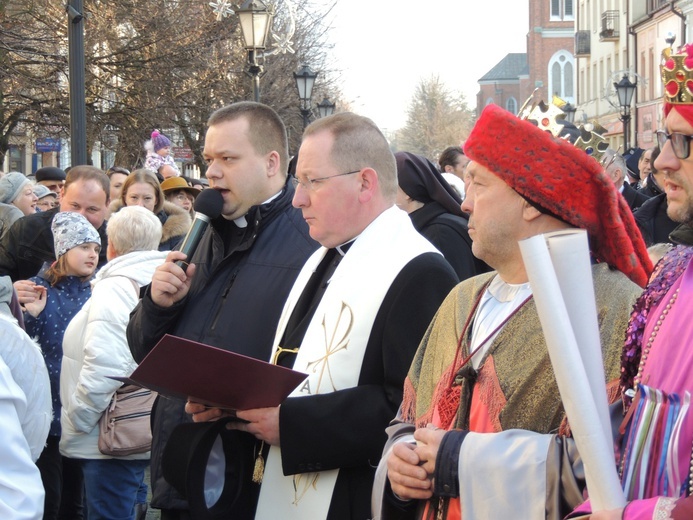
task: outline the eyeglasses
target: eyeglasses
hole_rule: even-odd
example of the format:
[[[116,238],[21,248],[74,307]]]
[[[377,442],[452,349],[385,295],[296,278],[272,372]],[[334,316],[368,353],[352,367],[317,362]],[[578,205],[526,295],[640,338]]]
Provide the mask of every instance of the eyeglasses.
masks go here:
[[[37,207],[47,210],[58,206],[58,203],[51,200],[46,200],[42,199],[37,202]]]
[[[690,154],[690,144],[693,139],[693,135],[688,135],[677,132],[668,133],[664,130],[658,130],[656,133],[660,150],[662,151],[668,139],[671,141],[672,148],[676,157],[682,160],[689,158]]]
[[[330,176],[312,179],[307,178],[304,180],[299,179],[298,177],[294,177],[292,180],[294,187],[298,187],[300,185],[303,189],[308,190],[315,190],[319,182],[323,181],[337,177],[344,176],[360,172],[360,169]]]
[[[193,199],[193,195],[189,195],[185,192],[180,192],[176,194],[169,197],[169,200],[177,200],[181,202],[184,202]]]

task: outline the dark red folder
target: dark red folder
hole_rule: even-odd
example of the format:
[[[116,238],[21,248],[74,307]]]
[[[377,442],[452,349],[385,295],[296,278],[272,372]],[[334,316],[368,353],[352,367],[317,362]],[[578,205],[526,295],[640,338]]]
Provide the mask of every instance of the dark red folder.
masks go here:
[[[127,381],[153,390],[164,396],[188,399],[211,406],[239,410],[278,406],[307,376],[302,373],[218,348],[166,334],[143,360]],[[127,378],[116,378],[123,381]]]

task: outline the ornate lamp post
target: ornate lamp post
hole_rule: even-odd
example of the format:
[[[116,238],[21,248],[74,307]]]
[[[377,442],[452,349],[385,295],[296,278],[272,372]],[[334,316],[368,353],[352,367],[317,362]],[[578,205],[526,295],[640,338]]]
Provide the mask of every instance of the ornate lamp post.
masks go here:
[[[258,61],[258,51],[264,51],[268,34],[272,23],[272,14],[261,0],[246,0],[237,11],[240,22],[245,47],[248,53],[249,74],[253,80],[254,101],[260,102],[260,86],[259,79],[263,71],[263,67]]]
[[[301,113],[303,118],[304,130],[310,122],[312,92],[315,80],[318,74],[311,69],[308,65],[302,65],[294,75],[296,83],[299,97],[301,104]]]
[[[566,105],[562,107],[562,109],[565,113],[566,114],[565,119],[567,122],[574,123],[575,115],[577,109],[578,108],[571,104],[572,103],[567,103]]]
[[[321,102],[317,104],[318,113],[320,118],[326,117],[332,115],[336,109],[335,103],[332,103],[326,96]]]
[[[637,79],[635,83],[630,81],[626,73],[619,82],[614,84],[618,97],[621,114],[620,114],[624,132],[624,149],[628,150],[630,146],[629,139],[629,131],[631,115],[631,102],[637,86]]]

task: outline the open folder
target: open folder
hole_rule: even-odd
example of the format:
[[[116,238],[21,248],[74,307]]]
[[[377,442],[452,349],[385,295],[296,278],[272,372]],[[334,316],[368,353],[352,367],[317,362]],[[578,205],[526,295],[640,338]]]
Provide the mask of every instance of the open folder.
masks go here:
[[[157,344],[128,378],[113,378],[151,389],[164,396],[190,400],[211,406],[234,410],[244,410],[278,406],[307,376],[302,373],[218,348],[167,334]]]

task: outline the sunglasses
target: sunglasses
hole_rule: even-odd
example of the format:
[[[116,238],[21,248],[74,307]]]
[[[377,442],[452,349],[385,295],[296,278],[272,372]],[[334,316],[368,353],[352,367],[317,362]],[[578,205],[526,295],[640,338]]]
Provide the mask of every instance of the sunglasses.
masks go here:
[[[677,158],[682,160],[687,159],[690,155],[690,144],[693,139],[693,135],[689,135],[677,132],[668,133],[664,130],[657,130],[656,135],[660,150],[662,150],[668,140],[671,141],[672,148],[674,153]]]

